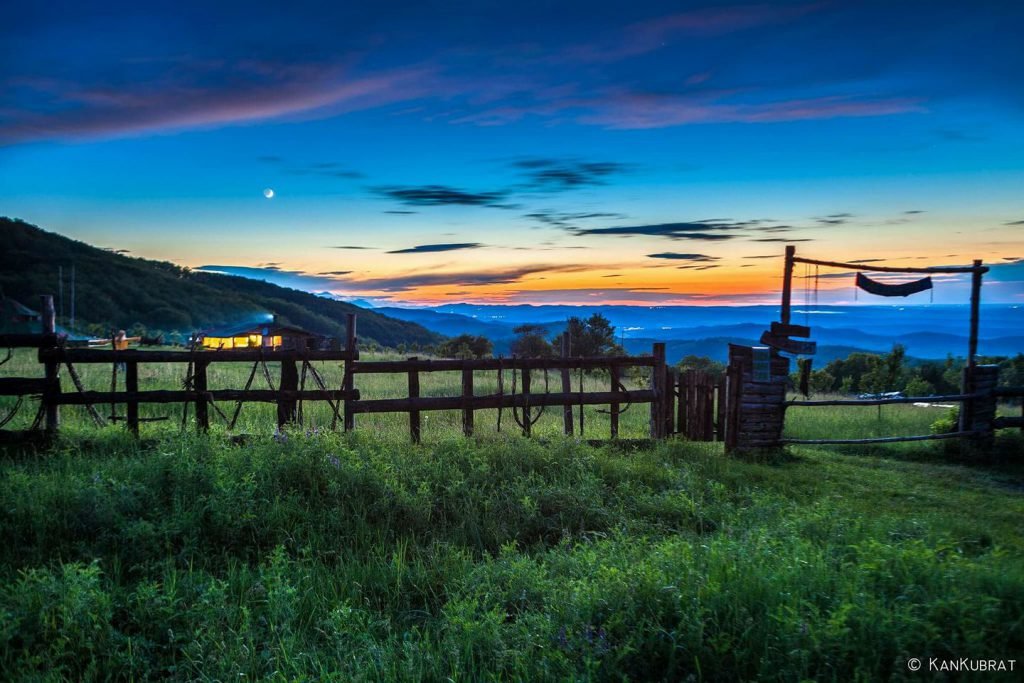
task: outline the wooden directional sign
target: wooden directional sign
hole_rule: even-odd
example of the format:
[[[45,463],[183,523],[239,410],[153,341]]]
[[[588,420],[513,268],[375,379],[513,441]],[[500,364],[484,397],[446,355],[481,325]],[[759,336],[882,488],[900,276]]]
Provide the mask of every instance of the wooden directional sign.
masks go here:
[[[765,331],[760,338],[761,343],[772,347],[780,351],[797,355],[814,355],[816,352],[816,342],[812,341],[800,341],[794,340]]]
[[[785,324],[777,322],[771,322],[771,334],[782,337],[800,337],[805,338],[810,337],[811,332],[810,327],[796,324]]]

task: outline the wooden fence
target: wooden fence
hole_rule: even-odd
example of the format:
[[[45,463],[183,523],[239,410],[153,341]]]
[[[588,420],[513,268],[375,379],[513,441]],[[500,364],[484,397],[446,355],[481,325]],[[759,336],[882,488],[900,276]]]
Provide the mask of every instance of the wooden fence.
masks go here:
[[[565,434],[573,436],[577,428],[572,409],[580,407],[578,431],[583,435],[584,406],[607,405],[612,440],[619,437],[619,417],[630,405],[649,404],[649,437],[659,439],[678,433],[697,440],[713,440],[716,429],[721,436],[724,405],[720,386],[717,405],[715,399],[716,385],[700,373],[679,373],[666,367],[664,343],[654,343],[651,356],[569,357],[538,359],[516,357],[461,360],[411,358],[397,361],[360,361],[354,314],[349,314],[345,347],[339,350],[121,350],[66,347],[55,332],[52,298],[43,297],[44,335],[0,335],[0,347],[37,349],[44,377],[0,379],[0,395],[38,396],[41,404],[31,432],[52,435],[60,429],[60,407],[71,405],[86,406],[98,425],[104,423],[94,406],[111,405],[111,419],[122,420],[132,433],[140,433],[139,405],[179,403],[193,407],[197,429],[205,431],[211,426],[211,408],[233,429],[243,404],[250,402],[276,403],[279,428],[301,419],[303,401],[326,401],[333,413],[332,430],[340,421],[345,431],[355,430],[358,414],[401,413],[408,415],[410,438],[417,443],[421,439],[423,411],[461,410],[463,432],[468,436],[474,433],[474,412],[480,410],[508,411],[525,436],[529,436],[545,407],[562,407]],[[139,390],[139,365],[149,363],[172,363],[186,366],[182,390]],[[398,398],[364,399],[356,386],[358,374],[406,374],[408,395]],[[245,388],[217,389],[208,386],[209,366],[216,363],[252,363],[252,368]],[[420,377],[426,372],[461,372],[461,392],[452,396],[420,396]],[[113,369],[110,391],[86,390],[75,366],[101,364]],[[343,363],[343,377],[340,387],[330,389],[312,364],[315,360]],[[606,391],[582,391],[582,372],[606,370],[610,381]],[[474,372],[497,372],[498,392],[479,395],[474,388]],[[561,382],[560,392],[539,391],[531,384],[535,371],[553,372]],[[627,389],[622,380],[629,368],[643,368],[648,378],[647,389]],[[281,364],[276,388],[265,363],[272,361]],[[261,368],[270,389],[252,389],[252,384]],[[62,370],[70,375],[75,391],[64,391],[61,384]],[[216,403],[235,402],[234,414],[229,417]],[[580,386],[573,391],[569,373],[580,372]],[[712,416],[716,405],[720,407],[717,427]],[[123,373],[124,389],[118,387],[118,373]],[[124,416],[117,415],[117,405],[125,405]]]

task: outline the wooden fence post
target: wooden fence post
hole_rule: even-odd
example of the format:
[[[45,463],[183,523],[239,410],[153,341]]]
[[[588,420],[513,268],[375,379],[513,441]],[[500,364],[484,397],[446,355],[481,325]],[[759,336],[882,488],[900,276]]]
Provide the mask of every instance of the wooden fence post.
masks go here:
[[[573,414],[572,405],[564,404],[563,410],[564,434],[570,436],[574,435]],[[561,340],[561,356],[563,360],[569,358],[571,350],[568,328],[563,332]],[[568,368],[561,368],[561,378],[562,392],[567,394],[571,392],[571,383],[570,372]]]
[[[346,349],[350,355],[345,365],[342,390],[348,392],[352,392],[354,388],[354,363],[357,356],[356,313],[347,313]],[[350,398],[346,398],[344,404],[344,431],[348,432],[354,429],[355,424],[354,401]]]
[[[45,429],[47,434],[52,436],[59,430],[60,414],[58,400],[61,394],[60,375],[60,363],[49,359],[44,366],[46,388],[42,396],[45,413]],[[45,295],[41,297],[42,303],[42,331],[46,338],[43,343],[50,348],[57,347],[56,328],[56,315],[52,295]]]
[[[715,388],[716,392],[716,416],[717,414],[715,435],[717,440],[721,442],[725,441],[725,437],[727,414],[727,403],[726,399],[727,389],[727,376],[724,376],[719,379]]]
[[[299,386],[299,379],[295,359],[281,359],[281,372],[279,386],[279,391],[297,391]],[[296,421],[296,400],[290,399],[278,398],[277,405],[278,427],[282,428],[287,424]]]
[[[473,369],[468,363],[464,362],[464,366],[462,370],[462,396],[463,408],[462,413],[463,431],[465,436],[470,437],[473,435],[474,427],[474,417],[473,398],[474,392],[473,379]]]
[[[970,405],[968,430],[975,432],[973,438],[976,443],[983,447],[991,447],[995,434],[993,423],[995,419],[997,410],[997,399],[995,392],[998,382],[999,365],[975,365],[970,370],[969,392],[978,396],[967,401],[964,405]]]
[[[791,320],[791,303],[792,279],[794,266],[795,246],[791,245],[787,245],[785,249],[785,254],[784,275],[780,316],[781,324],[788,325]]]
[[[610,406],[610,439],[618,439],[620,403],[612,403]],[[609,368],[611,383],[611,392],[619,391],[621,381],[619,367],[613,363]]]
[[[413,443],[418,444],[421,440],[421,415],[419,410],[410,410],[409,415],[409,420],[410,436]],[[408,391],[410,399],[414,399],[419,398],[420,394],[419,373],[415,367],[410,367],[408,371]],[[419,357],[411,357],[408,359],[411,363],[417,361]]]
[[[530,369],[525,367],[521,370],[522,376],[522,396],[523,400],[522,415],[522,426],[524,436],[529,437],[532,429],[530,411],[531,373]]]
[[[126,422],[128,430],[135,436],[139,437],[139,402],[136,400],[129,400],[126,409]],[[126,392],[130,394],[137,393],[139,389],[138,382],[138,363],[135,361],[126,362],[125,383]]]
[[[654,342],[652,354],[655,359],[655,363],[651,370],[650,388],[653,394],[650,410],[650,435],[652,439],[662,438],[665,426],[664,419],[664,388],[666,381],[665,346],[664,342]]]
[[[688,399],[688,387],[690,374],[690,370],[682,370],[678,372],[677,381],[678,400],[676,410],[676,432],[685,437],[689,437],[689,431],[687,421]]]
[[[209,431],[209,417],[207,395],[208,388],[207,375],[207,371],[208,361],[196,359],[194,366],[194,377],[193,386],[196,393],[195,406],[197,426],[199,431],[204,432]]]
[[[663,413],[665,436],[670,436],[674,434],[676,430],[675,425],[675,403],[676,393],[679,382],[679,371],[674,368],[668,368],[666,372],[666,382],[664,390],[665,404]]]

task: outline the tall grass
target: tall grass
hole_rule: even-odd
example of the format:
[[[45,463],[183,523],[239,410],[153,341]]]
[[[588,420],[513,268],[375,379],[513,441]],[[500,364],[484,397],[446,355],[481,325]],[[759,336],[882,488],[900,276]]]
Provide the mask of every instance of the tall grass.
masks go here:
[[[559,439],[543,444],[518,438],[448,439],[421,448],[360,433],[253,437],[244,445],[188,434],[141,444],[113,430],[85,439],[69,435],[46,455],[8,454],[0,468],[0,677],[6,679],[358,680],[775,679],[876,679],[905,676],[907,657],[1011,657],[1024,647],[1024,539],[1019,468],[986,469],[870,458],[845,458],[814,448],[773,464],[724,459],[716,444],[665,443],[631,453]]]
[[[184,414],[186,427],[194,429],[194,410],[181,404],[141,404],[139,413],[142,418],[167,418],[163,421],[143,423],[143,434],[159,436],[178,432]],[[187,367],[186,363],[139,363],[139,390],[182,389]],[[363,399],[402,398],[408,396],[406,374],[357,374],[355,381]],[[357,430],[377,438],[408,439],[408,417],[404,414],[367,414],[357,416]],[[423,441],[435,443],[462,434],[461,411],[425,411],[421,413]],[[245,403],[235,428],[235,433],[268,434],[276,429],[276,407],[272,404]],[[209,389],[244,388],[253,366],[249,363],[221,362],[208,366]],[[420,373],[420,396],[461,396],[461,372]],[[649,404],[623,405],[620,417],[620,435],[624,438],[645,437],[649,432]],[[113,372],[110,364],[82,364],[75,366],[86,390],[110,391]],[[586,438],[607,438],[611,432],[607,406],[585,406],[583,424]],[[43,375],[34,350],[18,350],[3,372],[7,376],[37,377]],[[62,406],[62,429],[85,435],[96,428],[84,407]],[[563,434],[562,408],[550,406],[541,411],[532,433],[543,437]],[[304,424],[310,428],[330,427],[334,413],[325,401],[303,403]],[[562,392],[559,372],[532,371],[532,392]],[[481,436],[498,435],[499,410],[479,410],[475,412],[475,430]],[[329,389],[341,387],[343,366],[341,362],[312,362]],[[474,373],[474,394],[479,395],[498,394],[498,371],[478,371]],[[583,373],[583,391],[610,391],[610,380],[607,371]],[[38,407],[38,401],[28,400],[8,429],[27,429]],[[622,380],[627,389],[646,389],[646,379],[638,372],[626,373]],[[501,413],[501,432],[516,433],[520,430],[508,408]],[[403,358],[393,353],[366,353],[363,360],[398,360]],[[262,367],[256,374],[251,388],[269,389]],[[210,410],[212,427],[223,431],[227,425],[216,410]],[[106,419],[112,414],[124,416],[123,403],[112,413],[109,404],[96,407]],[[279,363],[266,364],[275,389],[280,377]],[[62,369],[62,391],[77,391],[67,371]],[[513,391],[512,371],[503,372],[503,390],[506,395]],[[216,407],[230,418],[233,414],[236,403],[219,402]],[[14,398],[0,397],[0,412],[14,406]],[[580,372],[571,372],[572,391],[579,391]],[[124,390],[124,371],[116,379],[118,390]],[[317,389],[311,375],[306,380],[306,389]],[[579,427],[579,405],[573,408],[577,431]],[[516,391],[521,393],[521,380],[517,380]]]

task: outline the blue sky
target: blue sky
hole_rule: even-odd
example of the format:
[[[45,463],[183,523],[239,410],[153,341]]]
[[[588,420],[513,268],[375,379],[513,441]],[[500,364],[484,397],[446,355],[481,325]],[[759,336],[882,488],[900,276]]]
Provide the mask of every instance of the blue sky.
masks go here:
[[[779,263],[783,243],[792,240],[803,254],[830,259],[877,258],[913,266],[984,259],[994,264],[986,301],[1024,302],[1024,103],[1021,5],[1007,2],[551,3],[215,3],[105,3],[102,9],[59,4],[11,6],[0,29],[0,212],[79,239],[196,267],[209,266],[339,295],[402,303],[493,302],[749,303],[776,299]],[[963,282],[948,282],[936,291],[936,301],[963,301]],[[836,288],[825,300],[847,301],[850,288]]]

